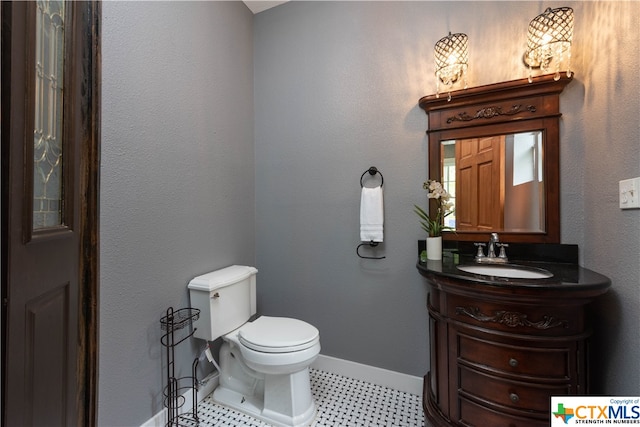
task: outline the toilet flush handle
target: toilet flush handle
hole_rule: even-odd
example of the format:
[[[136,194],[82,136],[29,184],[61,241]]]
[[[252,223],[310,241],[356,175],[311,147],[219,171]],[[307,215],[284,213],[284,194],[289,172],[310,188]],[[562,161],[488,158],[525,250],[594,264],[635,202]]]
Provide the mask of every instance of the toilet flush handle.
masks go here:
[[[216,292],[212,295],[211,296],[212,299],[216,299],[220,297],[220,296],[218,292]]]

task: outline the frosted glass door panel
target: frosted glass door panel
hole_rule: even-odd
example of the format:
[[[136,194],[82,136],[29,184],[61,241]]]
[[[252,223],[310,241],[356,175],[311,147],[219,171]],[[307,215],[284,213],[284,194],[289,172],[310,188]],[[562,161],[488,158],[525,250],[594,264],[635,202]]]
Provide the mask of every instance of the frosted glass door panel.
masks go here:
[[[34,137],[33,221],[34,230],[62,225],[64,220],[62,213],[63,195],[63,123],[64,41],[64,29],[65,5],[64,1],[37,1],[36,34],[35,107]]]

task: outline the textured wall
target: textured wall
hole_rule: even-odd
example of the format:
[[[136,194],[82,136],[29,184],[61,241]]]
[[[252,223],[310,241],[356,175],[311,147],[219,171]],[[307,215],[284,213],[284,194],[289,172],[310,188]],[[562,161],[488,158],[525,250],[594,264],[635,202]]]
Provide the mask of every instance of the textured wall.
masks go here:
[[[415,268],[419,228],[412,205],[425,199],[421,185],[427,176],[426,120],[416,101],[426,92],[420,75],[428,72],[421,55],[428,54],[428,43],[404,25],[415,19],[420,4],[317,2],[294,2],[256,15],[254,30],[255,55],[256,167],[256,255],[259,272],[259,309],[268,314],[278,313],[301,318],[319,327],[323,354],[421,376],[427,371],[426,291]],[[362,247],[362,253],[386,255],[386,260],[366,260],[356,257],[359,234],[360,175],[373,164],[384,175],[385,239],[375,252]]]
[[[103,7],[103,106],[102,114],[100,331],[99,378],[99,426],[132,426],[141,424],[162,408],[161,395],[164,361],[160,340],[159,320],[171,304],[176,308],[188,306],[187,282],[194,276],[235,263],[254,264],[254,191],[252,15],[242,2],[104,2]],[[189,365],[197,351],[187,344],[177,358]]]
[[[527,22],[551,3],[540,2],[292,2],[252,17],[240,2],[155,3],[107,2],[103,5],[103,121],[102,134],[99,425],[138,425],[161,409],[162,361],[158,320],[168,305],[187,305],[186,284],[194,275],[233,263],[255,263],[259,269],[259,309],[266,314],[296,316],[319,326],[324,354],[417,375],[427,372],[428,356],[424,285],[415,269],[416,240],[423,237],[411,207],[425,198],[420,184],[427,176],[426,119],[416,100],[435,91],[432,45],[449,31],[468,33],[471,45],[469,86],[525,77],[521,61]],[[561,164],[562,241],[581,245],[581,264],[612,277],[613,290],[594,308],[598,327],[596,393],[637,394],[640,377],[637,355],[640,351],[638,304],[640,300],[640,211],[619,211],[616,192],[618,180],[640,175],[638,51],[639,2],[569,2],[576,11],[575,79],[562,94]],[[378,252],[387,256],[385,261],[357,259],[360,173],[373,164],[380,168],[385,178],[386,236]],[[201,348],[186,348],[188,360]]]
[[[568,132],[573,136],[570,149],[562,159],[578,161],[583,182],[580,204],[575,204],[575,211],[569,210],[563,200],[564,217],[570,222],[574,212],[584,212],[580,243],[583,264],[608,276],[612,281],[611,291],[595,305],[595,322],[598,339],[593,344],[598,375],[594,379],[594,391],[607,394],[640,395],[640,332],[640,210],[620,210],[618,206],[618,180],[640,176],[640,86],[637,76],[640,69],[640,32],[637,27],[640,20],[640,2],[586,2],[580,18],[585,23],[581,34],[583,45],[580,67],[583,77],[573,89],[571,103],[576,106],[574,114],[566,119]]]
[[[449,32],[467,32],[470,42],[469,86],[473,86],[526,77],[527,72],[521,62],[528,21],[552,4],[545,2],[291,2],[255,16],[256,259],[259,272],[259,304],[264,313],[297,316],[319,327],[324,354],[421,376],[428,368],[427,327],[424,286],[415,268],[416,240],[423,237],[411,206],[426,199],[420,183],[427,177],[426,116],[417,106],[419,97],[436,92],[432,55],[434,43]],[[573,64],[577,76],[561,96],[561,168],[562,242],[580,244],[582,265],[612,277],[614,289],[598,307],[596,322],[607,336],[605,361],[595,383],[607,393],[634,394],[640,381],[639,365],[632,359],[639,350],[638,324],[640,236],[640,211],[619,211],[617,199],[617,180],[640,175],[638,147],[638,54],[638,32],[631,24],[637,21],[640,4],[631,2],[574,2],[576,22]],[[358,243],[359,176],[369,165],[376,165],[385,176],[385,240],[378,252],[388,257],[382,261],[360,260],[354,252]]]

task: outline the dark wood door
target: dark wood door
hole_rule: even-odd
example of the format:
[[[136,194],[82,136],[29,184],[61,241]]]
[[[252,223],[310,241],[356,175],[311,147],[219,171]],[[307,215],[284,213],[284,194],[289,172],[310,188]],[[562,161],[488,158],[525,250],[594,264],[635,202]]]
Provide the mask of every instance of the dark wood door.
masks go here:
[[[456,201],[456,229],[462,231],[487,231],[502,230],[504,223],[504,191],[503,164],[504,136],[494,136],[490,137],[463,139],[456,141],[456,180],[457,184]]]
[[[88,2],[2,2],[2,245],[3,340],[2,363],[3,396],[2,419],[4,426],[46,426],[91,425],[95,420],[97,261],[97,219],[99,123],[98,105],[99,87],[99,4]]]

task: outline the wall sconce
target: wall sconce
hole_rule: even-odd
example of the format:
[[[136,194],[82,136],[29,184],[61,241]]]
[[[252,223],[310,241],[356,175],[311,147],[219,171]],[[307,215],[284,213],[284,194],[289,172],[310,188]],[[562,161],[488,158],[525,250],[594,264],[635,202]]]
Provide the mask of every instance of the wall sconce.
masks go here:
[[[441,83],[449,87],[449,100],[451,99],[450,88],[453,84],[462,79],[464,80],[464,88],[467,89],[467,84],[465,74],[468,67],[468,35],[461,33],[452,34],[449,31],[449,35],[441,39],[435,44],[434,53],[436,68],[435,74],[437,78],[437,84],[436,97],[439,98],[440,84]]]
[[[527,49],[523,57],[523,61],[529,68],[529,82],[533,81],[531,74],[533,68],[539,68],[546,72],[553,59],[556,64],[555,80],[560,80],[560,65],[566,57],[567,65],[567,77],[571,77],[570,63],[574,21],[573,9],[568,7],[561,7],[554,9],[548,8],[545,12],[534,18],[530,23],[528,28]]]

